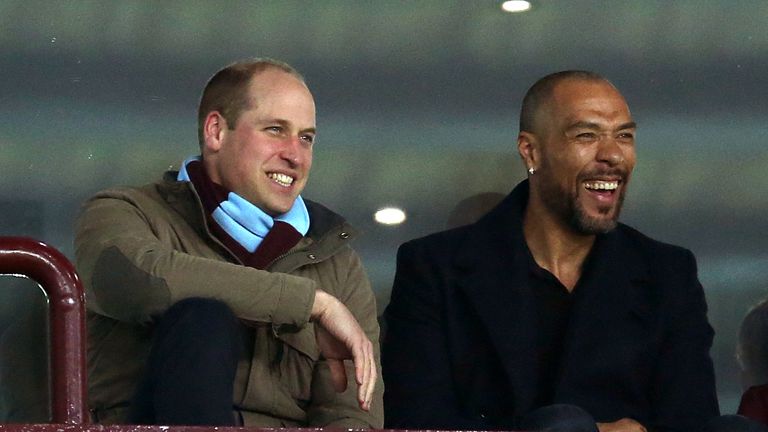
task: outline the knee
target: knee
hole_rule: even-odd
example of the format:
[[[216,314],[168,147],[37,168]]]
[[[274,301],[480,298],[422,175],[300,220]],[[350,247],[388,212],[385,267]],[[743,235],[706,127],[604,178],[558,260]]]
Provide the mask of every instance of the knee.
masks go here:
[[[237,323],[237,319],[230,307],[223,302],[215,299],[194,297],[182,300],[171,306],[160,319],[157,327],[166,329],[181,328],[191,331],[197,330],[211,336],[221,332],[227,333],[235,329]]]
[[[174,304],[167,310],[165,315],[179,314],[184,315],[205,316],[209,315],[214,316],[232,316],[234,315],[228,305],[221,301],[213,298],[191,297],[179,301]]]

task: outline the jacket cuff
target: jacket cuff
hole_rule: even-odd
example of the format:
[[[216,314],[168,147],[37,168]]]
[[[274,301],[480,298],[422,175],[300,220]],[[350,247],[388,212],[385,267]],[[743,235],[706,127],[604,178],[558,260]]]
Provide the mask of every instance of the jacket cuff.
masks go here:
[[[274,325],[291,325],[300,328],[306,325],[309,321],[316,294],[316,283],[306,278],[285,274],[283,280],[280,296],[274,306],[272,317]]]

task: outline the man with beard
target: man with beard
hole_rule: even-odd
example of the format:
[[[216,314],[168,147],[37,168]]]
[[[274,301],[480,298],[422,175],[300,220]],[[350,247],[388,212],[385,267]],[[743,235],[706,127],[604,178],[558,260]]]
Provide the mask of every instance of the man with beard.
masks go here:
[[[386,310],[387,332],[383,348],[386,427],[398,428],[597,430],[606,431],[694,431],[718,415],[712,360],[708,354],[714,333],[707,320],[705,299],[691,251],[658,242],[617,221],[635,162],[635,125],[623,96],[604,78],[591,72],[567,71],[546,76],[533,85],[524,98],[517,147],[528,172],[528,179],[519,184],[497,207],[474,224],[408,242],[400,248],[391,302]]]

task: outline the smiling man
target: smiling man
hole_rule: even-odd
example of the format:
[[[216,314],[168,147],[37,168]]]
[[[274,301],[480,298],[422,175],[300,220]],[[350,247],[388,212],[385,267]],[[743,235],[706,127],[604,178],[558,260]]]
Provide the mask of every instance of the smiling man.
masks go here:
[[[635,124],[624,98],[610,82],[592,72],[568,71],[545,76],[531,87],[523,101],[517,147],[529,175],[497,207],[474,224],[408,242],[400,247],[392,296],[386,314],[388,332],[383,347],[386,425],[395,428],[564,430],[571,431],[694,431],[718,415],[712,362],[709,353],[714,333],[707,320],[705,299],[692,253],[684,249],[658,242],[617,221],[635,163]]]
[[[119,188],[101,192],[87,202],[78,223],[76,242],[77,267],[86,284],[89,336],[89,402],[94,421],[102,423],[209,425],[237,425],[267,427],[326,426],[344,428],[381,427],[383,410],[375,300],[359,258],[349,244],[355,233],[342,217],[300,195],[308,181],[316,133],[314,100],[302,77],[292,67],[274,60],[260,59],[232,64],[215,74],[204,89],[198,115],[199,155],[185,160],[179,172],[168,172],[161,181],[137,188]]]

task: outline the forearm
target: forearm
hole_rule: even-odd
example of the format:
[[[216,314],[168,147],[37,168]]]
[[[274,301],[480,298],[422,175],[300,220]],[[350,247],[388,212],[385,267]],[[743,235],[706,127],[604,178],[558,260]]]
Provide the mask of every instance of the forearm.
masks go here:
[[[90,307],[99,313],[122,321],[144,322],[181,299],[192,297],[205,297],[216,298],[228,304],[238,316],[249,320],[301,326],[307,322],[314,299],[316,283],[306,278],[258,270],[227,262],[209,252],[209,257],[196,256],[200,251],[184,251],[179,240],[159,237],[137,208],[126,202],[114,199],[100,199],[89,203],[79,220],[76,241],[77,266],[85,282]]]
[[[376,313],[377,309],[375,299],[359,258],[350,248],[341,252],[333,258],[333,268],[346,270],[337,275],[334,283],[327,283],[327,288],[332,295],[319,290],[316,296],[316,304],[320,309],[325,302],[337,303],[348,311],[359,326],[370,343],[366,342],[372,348],[372,362],[375,368],[376,379],[367,381],[374,384],[373,393],[370,398],[370,408],[366,411],[361,409],[358,390],[363,388],[355,381],[356,371],[352,361],[344,361],[346,371],[347,381],[346,391],[340,392],[333,391],[333,378],[325,361],[321,361],[316,366],[312,382],[313,395],[308,412],[308,421],[310,426],[337,427],[366,427],[381,428],[383,424],[383,383],[381,375],[379,340],[379,327]]]

